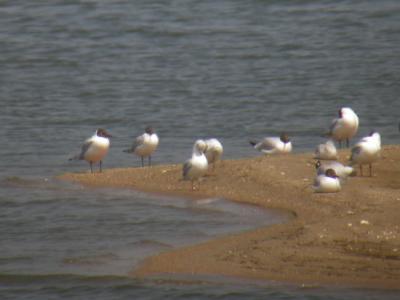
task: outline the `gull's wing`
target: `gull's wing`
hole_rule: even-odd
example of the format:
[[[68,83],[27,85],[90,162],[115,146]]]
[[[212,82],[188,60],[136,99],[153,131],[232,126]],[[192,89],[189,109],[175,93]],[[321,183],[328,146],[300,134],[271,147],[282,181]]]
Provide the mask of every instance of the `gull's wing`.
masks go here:
[[[81,152],[79,156],[79,160],[83,160],[85,155],[85,154],[93,143],[94,142],[90,139],[89,139],[85,141],[81,148]]]
[[[145,139],[144,135],[139,135],[141,136],[136,137],[132,144],[131,148],[130,148],[126,150],[123,151],[129,153],[135,152],[136,148],[137,148],[144,144]]]
[[[360,155],[360,154],[362,151],[362,147],[360,146],[354,146],[356,147],[352,148],[351,152],[350,161],[353,161],[354,157],[358,155]]]
[[[256,145],[256,149],[266,154],[270,154],[275,152],[277,151],[276,147],[280,140],[278,137],[266,137],[268,138],[264,138],[261,142]]]
[[[343,123],[341,118],[336,118],[335,120],[334,118],[330,126],[329,131],[329,135],[332,135],[333,131],[341,127],[342,127],[342,123]]]
[[[131,148],[133,152],[136,148],[144,144],[145,139],[144,135],[141,135],[137,137],[136,138],[133,143]]]
[[[191,160],[188,160],[184,163],[183,168],[183,178],[186,179],[187,179],[188,174],[190,170],[192,167],[192,165]]]

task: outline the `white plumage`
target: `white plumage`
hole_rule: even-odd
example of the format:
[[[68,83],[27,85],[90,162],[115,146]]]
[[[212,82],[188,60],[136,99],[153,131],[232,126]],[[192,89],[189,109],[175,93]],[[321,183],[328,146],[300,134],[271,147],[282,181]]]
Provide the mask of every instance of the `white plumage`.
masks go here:
[[[223,153],[223,147],[221,143],[216,139],[215,138],[211,138],[206,140],[205,141],[207,147],[206,148],[205,155],[209,164],[213,164],[213,168],[215,168],[215,165],[218,160],[220,160]]]
[[[100,173],[102,170],[102,159],[107,155],[110,145],[110,139],[111,135],[106,132],[106,130],[99,128],[92,137],[88,138],[84,143],[81,148],[81,153],[77,156],[71,159],[86,160],[90,165],[91,171],[93,174],[93,166],[92,168],[93,163],[100,162]]]
[[[250,144],[257,150],[265,154],[287,153],[291,152],[292,150],[292,144],[288,136],[284,133],[277,137],[267,137],[260,141],[259,142],[255,141],[250,141]]]
[[[329,169],[323,174],[317,175],[314,181],[314,183],[313,188],[316,193],[333,193],[337,192],[341,190],[341,186],[340,181],[335,172],[333,169]]]
[[[379,159],[380,155],[381,147],[381,138],[379,132],[371,132],[370,135],[363,138],[353,147],[351,151],[350,164],[353,165],[359,165],[360,169],[360,174],[363,175],[362,166],[368,164],[370,172],[370,176],[372,176],[372,163]]]
[[[328,169],[333,169],[338,177],[344,179],[352,174],[354,170],[352,166],[346,166],[341,163],[336,161],[332,161],[322,162],[322,164],[319,160],[316,164],[317,172],[318,175],[325,174]]]
[[[149,126],[149,127],[146,128],[144,133],[136,138],[133,143],[130,149],[124,150],[124,152],[131,153],[133,153],[141,158],[142,168],[144,165],[144,158],[148,156],[148,164],[150,167],[151,163],[151,156],[157,148],[159,143],[159,139],[157,134],[154,132],[153,128]]]
[[[197,140],[193,146],[192,157],[184,163],[183,168],[183,180],[190,180],[192,185],[192,190],[194,190],[194,182],[200,178],[205,175],[208,169],[208,162],[206,157],[204,153],[206,150],[207,146],[204,140]]]
[[[315,157],[316,159],[325,160],[336,160],[338,156],[336,146],[335,146],[333,141],[331,140],[329,140],[324,143],[318,145],[315,150]]]
[[[342,107],[344,108],[339,109],[339,117],[334,119],[333,120],[330,127],[329,135],[341,145],[342,141],[346,141],[347,147],[349,146],[349,141],[357,132],[359,124],[359,118],[351,108],[347,107]]]

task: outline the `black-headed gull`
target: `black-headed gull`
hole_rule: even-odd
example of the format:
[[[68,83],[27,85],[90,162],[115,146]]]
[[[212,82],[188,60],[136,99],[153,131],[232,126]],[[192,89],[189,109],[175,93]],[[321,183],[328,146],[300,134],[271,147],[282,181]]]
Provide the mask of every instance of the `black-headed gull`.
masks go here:
[[[313,188],[314,192],[319,193],[333,193],[337,192],[341,190],[341,186],[339,178],[336,173],[333,169],[327,169],[324,174],[317,175],[314,181]]]
[[[346,141],[347,147],[349,147],[349,141],[357,132],[359,124],[359,118],[351,108],[347,107],[340,108],[338,113],[339,117],[332,120],[328,136],[329,134],[334,140],[338,141],[340,146],[342,145],[342,141]]]
[[[328,169],[333,169],[338,177],[342,179],[346,178],[352,174],[354,170],[352,166],[346,166],[341,163],[337,161],[327,161],[323,162],[317,161],[316,165],[317,175],[325,174]]]
[[[213,169],[215,169],[215,165],[218,160],[220,160],[221,157],[223,153],[223,147],[221,143],[216,139],[214,138],[210,138],[212,139],[206,139],[205,142],[207,146],[205,153],[205,155],[207,159],[209,165],[213,163]]]
[[[267,137],[263,139],[260,141],[252,141],[254,140],[249,141],[252,146],[257,150],[265,154],[286,153],[288,153],[292,151],[292,144],[287,134],[286,133],[282,133],[279,137]]]
[[[130,149],[124,150],[124,152],[131,153],[133,153],[141,158],[142,167],[144,167],[144,158],[148,156],[148,164],[150,167],[151,163],[151,156],[153,153],[157,148],[159,143],[159,139],[153,128],[149,126],[145,128],[145,132],[141,135],[135,138],[135,139]]]
[[[316,159],[325,160],[336,160],[338,156],[337,155],[337,150],[335,145],[333,141],[331,140],[329,140],[324,143],[318,145],[315,150],[315,154],[314,158]]]
[[[205,175],[208,169],[208,162],[206,157],[204,153],[206,152],[207,146],[204,140],[197,140],[193,147],[192,157],[184,163],[183,168],[183,180],[191,180],[192,190],[194,190],[194,182],[200,178]]]
[[[86,160],[90,165],[91,173],[93,173],[93,163],[100,162],[100,172],[102,172],[102,160],[108,152],[110,145],[110,139],[111,135],[105,130],[101,128],[98,128],[92,137],[88,138],[84,143],[81,148],[81,153],[78,155],[70,159],[71,160],[75,159],[82,160]]]
[[[370,176],[372,176],[372,163],[379,159],[380,155],[381,147],[381,138],[379,132],[372,131],[368,136],[364,137],[353,147],[351,151],[350,164],[353,165],[359,165],[360,169],[360,174],[362,177],[363,173],[362,166],[368,163],[370,172]]]

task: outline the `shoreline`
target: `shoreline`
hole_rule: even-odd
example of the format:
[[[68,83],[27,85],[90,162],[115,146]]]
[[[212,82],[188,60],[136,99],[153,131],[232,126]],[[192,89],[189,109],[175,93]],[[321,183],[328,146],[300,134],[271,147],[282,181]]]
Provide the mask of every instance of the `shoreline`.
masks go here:
[[[265,208],[279,209],[291,212],[295,217],[284,223],[264,227],[244,232],[231,234],[198,244],[177,249],[146,258],[130,275],[141,278],[158,275],[218,275],[259,280],[278,281],[310,285],[333,285],[375,288],[400,289],[400,222],[398,216],[400,209],[400,145],[383,146],[381,159],[373,165],[374,176],[350,177],[338,194],[314,194],[311,188],[315,173],[313,154],[307,153],[224,160],[218,163],[215,170],[203,179],[198,190],[191,192],[189,182],[181,180],[181,165],[160,165],[149,168],[121,168],[105,170],[101,173],[69,173],[61,175],[59,179],[70,181],[93,187],[131,188],[148,193],[190,198],[219,197],[238,202],[252,204]],[[340,150],[339,161],[345,162],[350,150]]]

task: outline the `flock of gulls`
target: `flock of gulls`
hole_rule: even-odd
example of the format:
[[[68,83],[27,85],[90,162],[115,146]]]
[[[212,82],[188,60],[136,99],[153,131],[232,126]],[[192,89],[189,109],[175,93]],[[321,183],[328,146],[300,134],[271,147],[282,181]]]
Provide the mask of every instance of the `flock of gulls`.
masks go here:
[[[355,173],[353,166],[359,165],[361,177],[363,173],[363,165],[369,165],[369,175],[372,176],[372,163],[379,159],[381,150],[381,138],[379,132],[373,131],[367,136],[360,139],[351,150],[349,165],[344,165],[338,161],[338,155],[335,143],[336,141],[341,148],[344,141],[349,148],[350,140],[356,135],[359,125],[359,119],[355,112],[350,107],[341,107],[338,112],[338,117],[333,119],[328,134],[328,138],[326,142],[317,146],[315,150],[316,168],[316,175],[313,186],[313,190],[318,193],[329,193],[341,191],[341,186],[348,176]],[[192,157],[184,162],[182,172],[183,180],[191,181],[192,190],[196,189],[194,183],[207,174],[210,165],[215,166],[216,162],[220,160],[223,153],[223,146],[216,138],[196,140],[193,146]],[[100,172],[102,171],[102,160],[107,155],[110,145],[111,136],[106,130],[99,128],[92,137],[86,140],[82,146],[80,154],[69,159],[86,160],[90,165],[90,169],[93,174],[93,164],[99,162]],[[142,135],[135,138],[131,147],[123,152],[136,154],[140,159],[143,168],[145,158],[148,158],[148,166],[151,166],[151,157],[159,145],[159,139],[153,128],[149,126]],[[266,155],[282,153],[289,153],[293,150],[291,141],[286,133],[282,133],[279,137],[267,137],[259,141],[248,141],[255,149]]]

